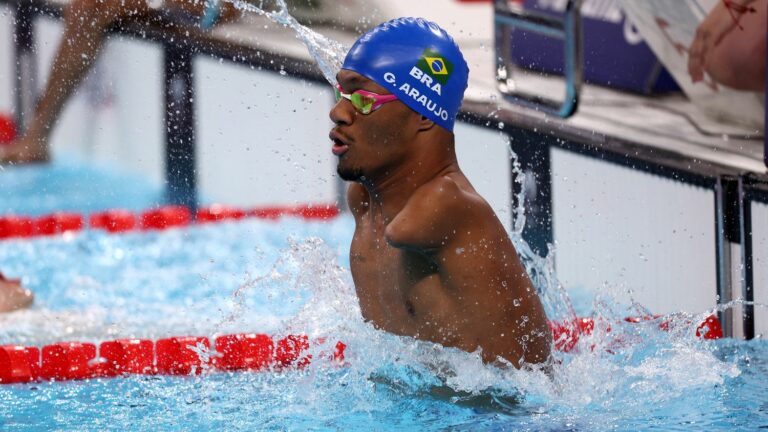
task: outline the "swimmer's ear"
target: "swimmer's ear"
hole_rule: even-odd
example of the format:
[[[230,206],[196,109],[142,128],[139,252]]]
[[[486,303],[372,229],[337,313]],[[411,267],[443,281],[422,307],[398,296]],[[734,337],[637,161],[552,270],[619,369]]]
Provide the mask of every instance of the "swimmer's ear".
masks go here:
[[[425,117],[426,116],[421,116],[419,124],[419,131],[427,131],[434,127],[435,123],[431,120]]]

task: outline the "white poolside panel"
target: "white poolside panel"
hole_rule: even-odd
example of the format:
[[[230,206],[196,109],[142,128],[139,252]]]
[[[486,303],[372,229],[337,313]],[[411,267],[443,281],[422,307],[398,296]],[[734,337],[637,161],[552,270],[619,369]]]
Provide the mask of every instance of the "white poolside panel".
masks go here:
[[[475,188],[489,203],[506,229],[510,232],[511,226],[511,192],[510,153],[506,138],[501,132],[457,122],[455,129],[457,157],[461,168]]]
[[[210,197],[227,204],[245,206],[300,203],[333,203],[337,200],[335,164],[328,135],[332,125],[328,115],[333,98],[330,86],[311,83],[270,72],[258,71],[239,65],[224,63],[205,57],[195,59],[195,83],[197,118],[198,168],[200,189],[203,197]]]
[[[13,15],[11,9],[6,6],[0,6],[0,60],[0,93],[0,114],[9,114],[13,108],[13,88],[15,81],[14,77],[15,75],[13,56]]]
[[[754,309],[755,325],[755,334],[760,336],[765,339],[768,338],[768,205],[761,203],[752,202],[753,250],[754,297],[754,301],[761,305],[756,305]]]
[[[91,113],[87,105],[87,100],[79,88],[65,105],[61,115],[55,125],[50,141],[51,148],[55,158],[62,153],[84,153],[91,144],[88,140]],[[35,81],[38,98],[41,94],[49,76],[56,51],[62,39],[63,33],[63,24],[58,20],[47,17],[39,17],[34,23],[36,54],[36,73]]]
[[[553,209],[554,237],[557,249],[556,264],[558,276],[565,286],[615,293],[620,299],[634,299],[655,313],[667,313],[675,311],[704,312],[716,305],[716,284],[714,214],[714,196],[711,190],[688,185],[558,149],[552,149]]]
[[[88,105],[100,123],[90,132],[94,142],[92,158],[97,161],[110,164],[117,164],[128,170],[141,173],[144,177],[158,184],[165,181],[164,123],[163,64],[163,53],[159,45],[131,38],[113,37],[108,41],[97,66],[85,85],[92,102]]]
[[[162,51],[159,45],[131,38],[112,36],[107,41],[94,66],[66,105],[51,137],[51,146],[55,156],[66,155],[114,166],[140,174],[145,178],[158,183],[164,179],[163,132]],[[59,21],[43,17],[35,21],[38,65],[37,87],[41,93],[48,79],[56,50],[61,40],[63,28]]]

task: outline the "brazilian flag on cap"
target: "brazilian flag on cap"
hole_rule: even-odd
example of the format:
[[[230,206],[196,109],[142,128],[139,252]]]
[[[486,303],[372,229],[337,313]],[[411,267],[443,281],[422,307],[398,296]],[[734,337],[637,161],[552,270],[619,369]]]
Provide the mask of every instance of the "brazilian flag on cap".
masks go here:
[[[437,52],[428,48],[424,50],[419,59],[416,66],[435,80],[441,84],[445,85],[453,70],[453,64]]]
[[[355,72],[377,83],[396,96],[404,104],[452,133],[467,84],[469,68],[456,42],[438,25],[422,18],[402,17],[385,22],[368,31],[355,42],[345,58],[342,69]],[[413,86],[418,87],[418,92],[412,92]]]

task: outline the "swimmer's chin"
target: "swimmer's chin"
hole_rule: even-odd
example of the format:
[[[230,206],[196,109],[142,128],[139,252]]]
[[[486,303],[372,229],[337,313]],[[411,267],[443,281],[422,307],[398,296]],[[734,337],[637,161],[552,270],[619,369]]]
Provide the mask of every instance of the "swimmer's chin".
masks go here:
[[[343,168],[340,164],[337,168],[337,173],[342,180],[347,181],[360,181],[365,178],[361,171],[356,169],[349,169]]]

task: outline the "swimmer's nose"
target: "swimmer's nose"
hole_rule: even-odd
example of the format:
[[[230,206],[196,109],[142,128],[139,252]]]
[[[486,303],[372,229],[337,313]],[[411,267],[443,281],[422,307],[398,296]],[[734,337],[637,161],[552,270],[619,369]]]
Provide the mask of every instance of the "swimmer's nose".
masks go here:
[[[354,108],[352,107],[350,102],[342,98],[334,104],[329,113],[329,116],[333,123],[337,125],[347,125],[351,124],[354,118]]]

